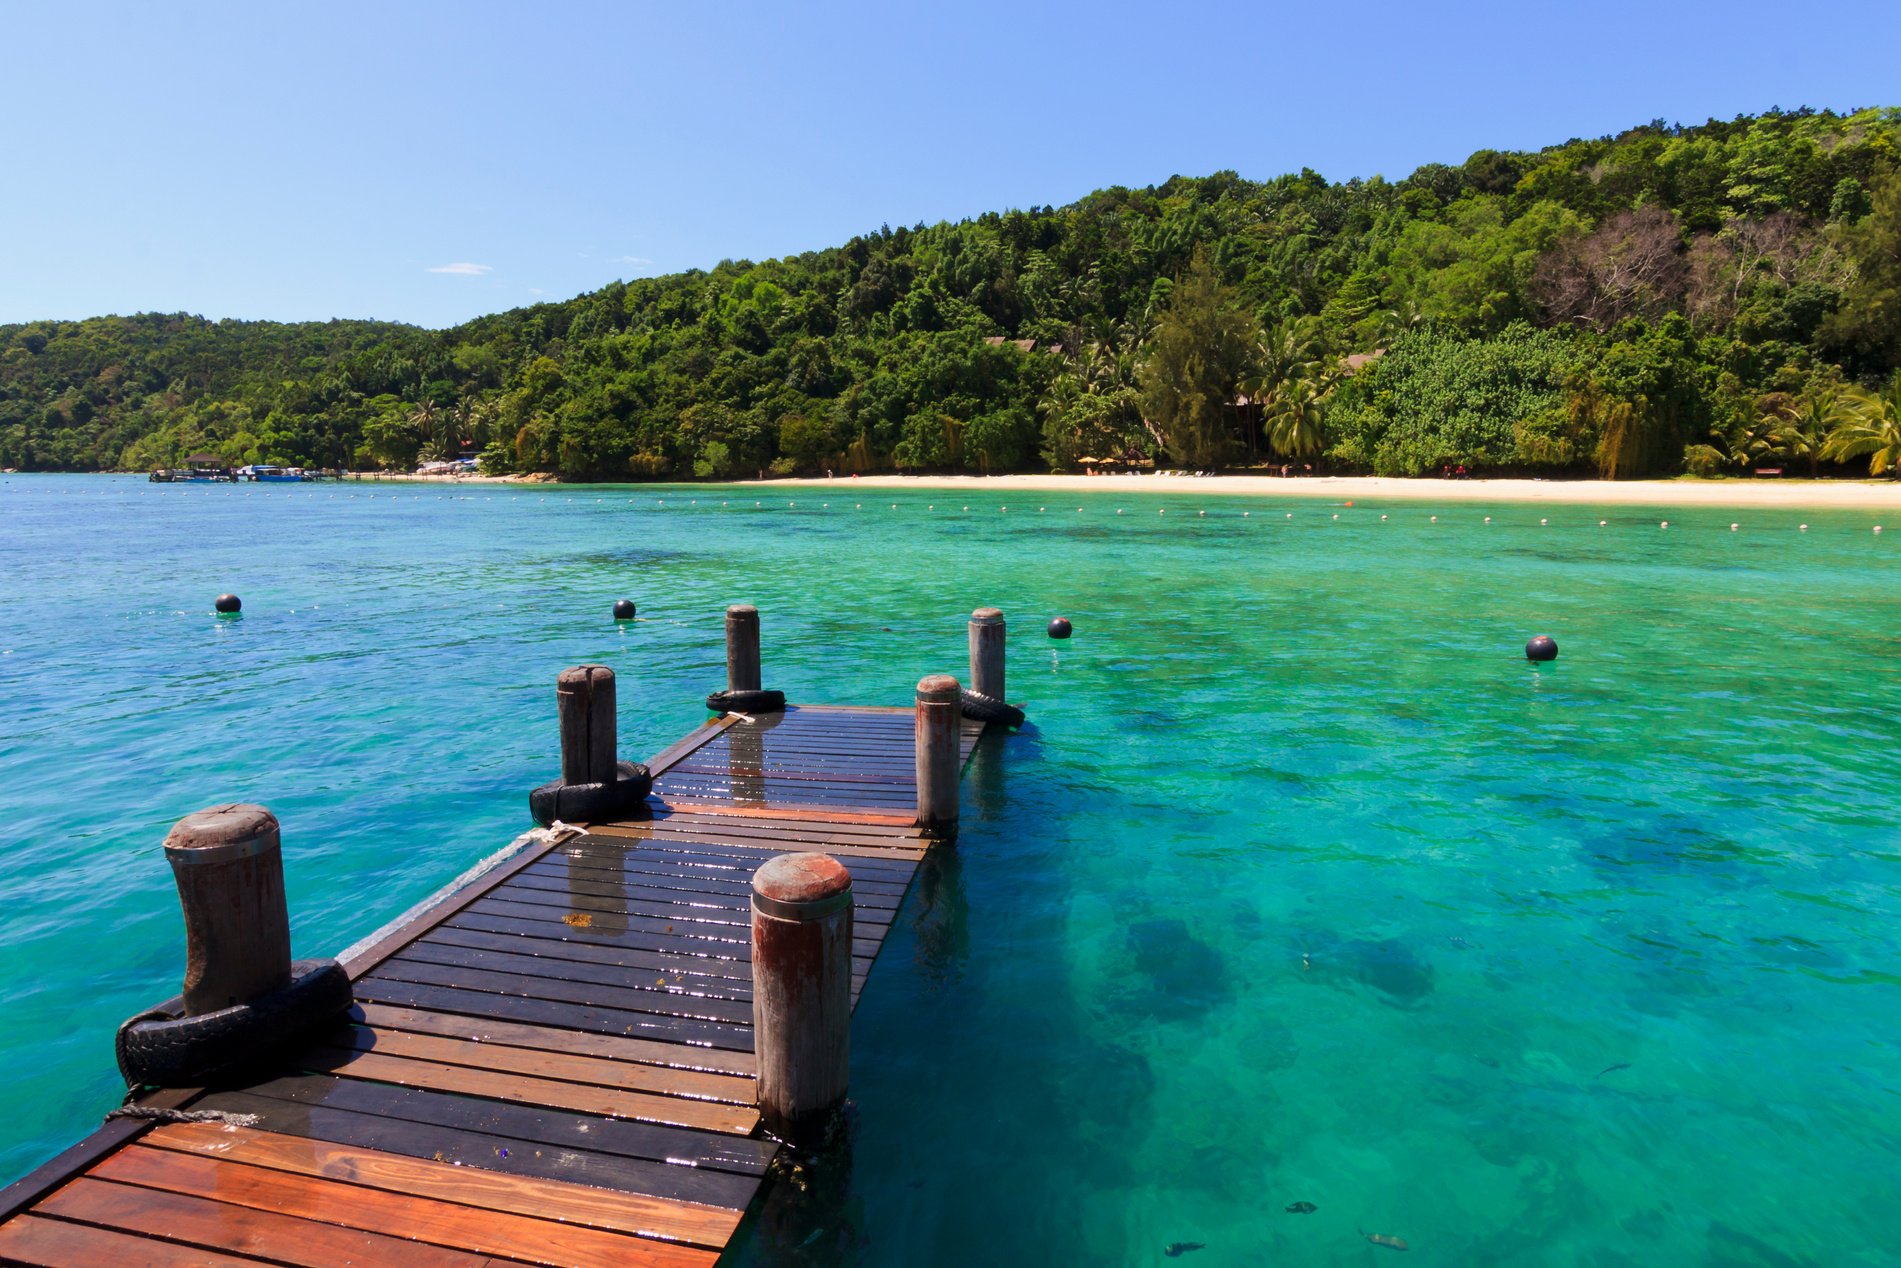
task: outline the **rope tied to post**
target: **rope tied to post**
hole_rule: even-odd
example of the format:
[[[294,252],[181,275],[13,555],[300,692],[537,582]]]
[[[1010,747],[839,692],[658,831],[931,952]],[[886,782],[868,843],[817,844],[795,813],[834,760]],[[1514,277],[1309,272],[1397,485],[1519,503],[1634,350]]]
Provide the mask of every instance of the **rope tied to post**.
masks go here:
[[[105,1115],[104,1120],[126,1119],[165,1124],[215,1123],[237,1127],[256,1127],[262,1120],[258,1115],[216,1110],[192,1110],[172,1109],[132,1104],[119,1106]]]

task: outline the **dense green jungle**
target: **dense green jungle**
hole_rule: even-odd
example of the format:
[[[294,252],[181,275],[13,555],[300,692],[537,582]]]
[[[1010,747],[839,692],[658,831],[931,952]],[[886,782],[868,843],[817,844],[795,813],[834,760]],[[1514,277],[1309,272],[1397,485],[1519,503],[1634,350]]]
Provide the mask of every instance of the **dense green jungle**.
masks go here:
[[[1405,178],[1330,182],[1310,170],[1257,183],[1232,172],[1094,192],[1073,203],[867,233],[833,249],[631,281],[438,330],[374,321],[260,322],[153,313],[0,326],[0,468],[78,471],[161,468],[207,453],[228,461],[406,471],[419,461],[479,453],[485,472],[547,472],[572,480],[717,479],[846,471],[1048,471],[1104,463],[1210,469],[1267,465],[1386,474],[1723,475],[1772,468],[1798,473],[1893,474],[1901,441],[1901,108],[1839,113],[1802,109],[1682,127],[1655,122],[1616,135],[1421,167]]]

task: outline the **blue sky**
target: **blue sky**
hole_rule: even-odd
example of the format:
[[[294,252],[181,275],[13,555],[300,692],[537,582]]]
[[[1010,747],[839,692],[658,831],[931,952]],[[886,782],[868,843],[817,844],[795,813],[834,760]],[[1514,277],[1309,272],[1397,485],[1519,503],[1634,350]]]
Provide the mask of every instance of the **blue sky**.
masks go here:
[[[1901,104],[1901,4],[1538,0],[1332,4],[829,5],[94,3],[1,0],[0,322],[156,309],[248,318],[376,317],[438,326],[631,277],[825,247],[874,228],[1073,200],[1095,188],[1230,168],[1257,179],[1309,165],[1331,179],[1405,174],[1424,161],[1458,162],[1476,148],[1530,148],[1661,118],[1689,122],[1778,106]]]

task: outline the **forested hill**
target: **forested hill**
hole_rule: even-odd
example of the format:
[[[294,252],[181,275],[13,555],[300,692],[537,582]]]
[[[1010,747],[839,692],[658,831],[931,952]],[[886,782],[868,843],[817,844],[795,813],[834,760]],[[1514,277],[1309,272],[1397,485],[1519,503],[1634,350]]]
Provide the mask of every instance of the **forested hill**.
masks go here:
[[[1859,470],[1892,459],[1901,347],[1901,109],[1779,112],[1686,128],[1655,124],[1529,153],[1485,151],[1405,177],[1331,184],[1310,171],[1255,183],[1231,173],[1095,192],[1073,204],[867,234],[833,250],[631,282],[438,331],[367,321],[283,324],[151,315],[0,326],[0,466],[37,470],[148,469],[206,450],[238,462],[402,467],[474,444],[487,467],[597,479],[720,477],[824,470],[1045,470],[1089,457],[1208,467],[1274,459],[1406,475],[1443,468],[1646,475],[1852,459]]]

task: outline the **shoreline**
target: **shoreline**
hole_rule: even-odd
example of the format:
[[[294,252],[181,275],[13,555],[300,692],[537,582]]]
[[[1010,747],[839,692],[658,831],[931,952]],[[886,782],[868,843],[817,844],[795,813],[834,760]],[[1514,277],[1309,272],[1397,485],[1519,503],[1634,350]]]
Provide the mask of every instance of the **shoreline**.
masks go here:
[[[1184,496],[1250,497],[1268,500],[1470,502],[1809,509],[1901,510],[1901,480],[1776,478],[1764,479],[1605,481],[1516,478],[1456,479],[1361,476],[1159,475],[1129,473],[1095,476],[1054,474],[795,477],[717,482],[567,482],[545,473],[500,475],[423,475],[355,472],[338,483],[497,484],[564,488],[629,487],[668,489],[698,488],[939,490],[972,493],[1084,492]]]
[[[840,487],[919,490],[1112,492],[1146,494],[1237,496],[1277,499],[1531,503],[1714,507],[1779,507],[1793,509],[1901,509],[1901,480],[1664,480],[1619,482],[1580,480],[1398,478],[1365,476],[1208,476],[1123,474],[1091,477],[1066,475],[940,476],[875,476],[742,482],[752,487]]]

